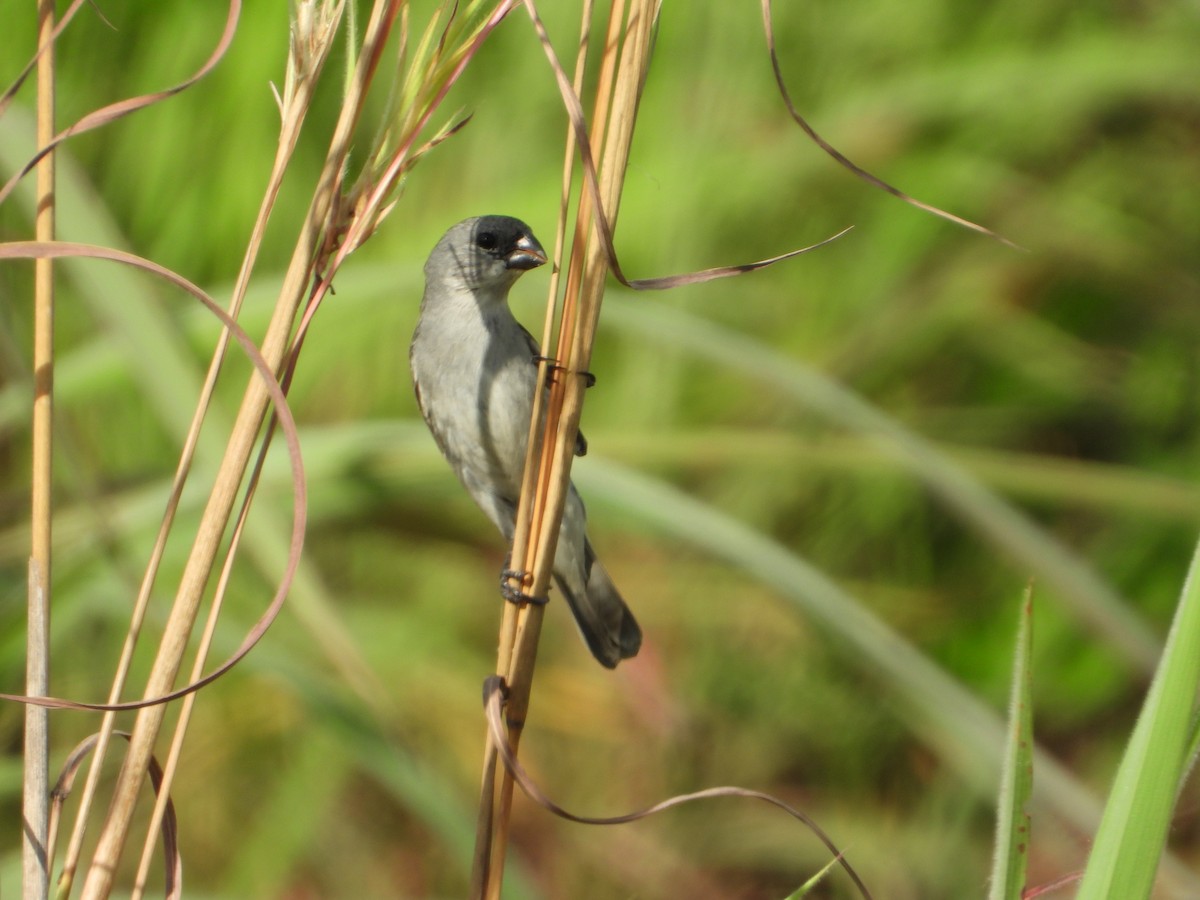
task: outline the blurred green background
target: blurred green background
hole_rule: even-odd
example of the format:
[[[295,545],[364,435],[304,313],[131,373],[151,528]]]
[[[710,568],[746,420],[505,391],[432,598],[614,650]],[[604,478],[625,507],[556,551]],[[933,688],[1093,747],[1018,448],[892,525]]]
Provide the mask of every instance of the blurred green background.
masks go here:
[[[1200,330],[1200,10],[1193,2],[776,3],[779,54],[795,101],[817,129],[852,159],[915,196],[992,227],[1025,248],[1017,252],[905,206],[840,170],[790,123],[773,83],[757,3],[665,4],[616,233],[624,271],[642,278],[766,257],[856,227],[834,246],[749,276],[655,295],[609,291],[583,420],[591,450],[574,471],[589,504],[593,540],[648,635],[641,657],[610,674],[592,663],[558,602],[548,614],[523,759],[553,798],[582,815],[617,814],[676,793],[724,783],[770,791],[806,810],[845,851],[879,898],[974,898],[986,893],[998,752],[1020,593],[1035,579],[1035,731],[1048,756],[1038,763],[1030,880],[1040,884],[1083,867],[1093,817],[1143,694],[1200,522],[1197,335]],[[420,163],[387,225],[344,269],[314,325],[291,396],[304,441],[312,497],[305,563],[287,611],[244,664],[202,694],[175,789],[189,897],[343,898],[464,896],[482,745],[479,686],[493,666],[502,544],[441,462],[416,413],[406,361],[426,253],[450,223],[481,212],[517,214],[552,242],[566,120],[549,70],[521,10],[494,33],[446,104],[475,114],[467,128]],[[60,267],[54,693],[102,700],[216,329],[202,312],[150,280],[95,263]],[[60,236],[130,248],[227,297],[270,166],[278,118],[268,83],[282,82],[289,9],[283,2],[249,4],[229,55],[209,79],[170,101],[69,143],[61,163]],[[508,897],[783,898],[827,861],[803,828],[763,805],[724,799],[611,830],[565,824],[519,800]],[[181,80],[200,64],[221,31],[223,4],[105,2],[106,23],[86,9],[60,41],[60,120]],[[22,683],[29,445],[30,266],[0,266],[1,670],[7,692]],[[337,110],[340,59],[335,58],[277,209],[243,323],[261,334]],[[272,461],[217,643],[228,654],[265,605],[281,569],[290,503],[282,456]],[[160,623],[248,366],[231,364],[202,447],[193,499],[169,551],[153,618]],[[1,890],[18,893],[21,709],[0,707]],[[1162,896],[1197,896],[1200,794],[1181,796]],[[0,166],[6,179],[31,153],[30,89],[0,122]],[[32,3],[7,10],[0,80],[11,81],[34,46]],[[53,714],[55,765],[99,720],[80,713]],[[518,315],[538,333],[547,274],[534,272],[513,294]],[[566,58],[578,34],[577,4],[543,4],[552,35]],[[3,240],[31,236],[29,192],[0,207]],[[837,873],[812,896],[855,896]],[[414,30],[427,21],[429,2],[413,4]]]

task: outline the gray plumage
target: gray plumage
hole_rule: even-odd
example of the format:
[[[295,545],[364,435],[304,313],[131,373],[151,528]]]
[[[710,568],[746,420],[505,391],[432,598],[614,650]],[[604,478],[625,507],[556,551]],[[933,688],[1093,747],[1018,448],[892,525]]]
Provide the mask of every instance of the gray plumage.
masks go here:
[[[544,264],[547,256],[527,225],[515,218],[487,215],[457,223],[438,241],[425,266],[426,286],[409,355],[418,405],[439,447],[466,489],[511,545],[536,383],[537,342],[515,319],[508,305],[508,290],[524,271]],[[610,668],[639,652],[641,630],[595,555],[586,536],[586,517],[583,504],[572,484],[567,498],[552,572],[595,659]],[[575,452],[581,455],[586,446],[580,435]]]

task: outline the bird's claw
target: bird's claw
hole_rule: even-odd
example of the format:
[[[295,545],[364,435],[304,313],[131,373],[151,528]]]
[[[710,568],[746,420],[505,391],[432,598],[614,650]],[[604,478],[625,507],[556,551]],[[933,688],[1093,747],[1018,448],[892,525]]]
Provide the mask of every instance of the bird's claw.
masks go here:
[[[506,601],[520,606],[526,604],[538,606],[544,606],[550,599],[546,596],[540,597],[525,593],[518,587],[513,586],[512,581],[516,580],[518,584],[523,585],[531,579],[531,573],[524,571],[511,569],[506,566],[500,573],[500,587],[501,595]]]
[[[548,367],[551,371],[551,379],[558,372],[568,373],[570,370],[558,363],[556,359],[542,355],[536,355],[531,359],[535,365],[541,362],[546,362]],[[591,371],[581,370],[573,373],[585,379],[585,388],[594,387],[597,381],[596,377]]]

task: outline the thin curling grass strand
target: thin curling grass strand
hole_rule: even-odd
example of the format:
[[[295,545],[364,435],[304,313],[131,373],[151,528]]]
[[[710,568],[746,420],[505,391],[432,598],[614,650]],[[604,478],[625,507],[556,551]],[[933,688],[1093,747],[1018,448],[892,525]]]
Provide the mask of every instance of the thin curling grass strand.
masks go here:
[[[174,804],[163,785],[163,771],[157,760],[152,755],[149,765],[151,784],[156,796],[164,800],[165,813],[161,820],[160,829],[162,838],[165,874],[164,883],[164,897],[168,900],[180,900],[182,896],[182,859],[179,849],[179,830]],[[70,794],[80,767],[89,754],[95,751],[101,736],[97,733],[85,738],[69,753],[51,795],[52,824],[55,828],[61,818],[63,805]],[[130,736],[128,732],[115,731],[111,733],[128,740]],[[65,896],[60,889],[57,897]]]
[[[820,149],[858,178],[916,208],[964,228],[993,239],[1013,249],[1023,249],[1012,241],[986,227],[915,198],[902,191],[857,165],[821,136],[797,110],[787,88],[776,46],[770,0],[761,0],[761,8],[765,38],[774,76],[780,95],[791,118]]]
[[[630,813],[606,817],[583,816],[573,813],[551,800],[530,776],[518,760],[514,750],[506,739],[502,711],[506,693],[505,686],[498,676],[491,676],[485,681],[483,691],[485,714],[492,738],[496,743],[507,772],[533,802],[560,818],[580,824],[598,826],[627,824],[688,803],[702,800],[730,797],[760,800],[782,810],[808,828],[832,854],[832,863],[837,863],[847,873],[864,900],[873,900],[870,891],[844,854],[818,824],[806,814],[774,796],[758,791],[732,786],[721,786],[675,796]]]
[[[0,693],[0,699],[52,708],[99,711],[126,711],[161,705],[200,689],[228,671],[242,659],[261,638],[281,609],[299,561],[307,519],[307,490],[297,428],[281,387],[263,355],[242,328],[205,292],[181,276],[152,262],[112,248],[93,247],[65,242],[12,242],[0,245],[0,259],[87,257],[121,263],[152,273],[181,288],[202,303],[234,336],[261,378],[283,431],[288,452],[293,488],[293,519],[288,563],[270,605],[233,654],[202,678],[181,688],[139,700],[120,703],[98,703],[51,697],[33,697]]]
[[[41,159],[66,140],[76,135],[99,128],[130,114],[168,99],[189,88],[208,74],[223,58],[234,37],[241,10],[241,0],[230,0],[226,23],[217,44],[209,57],[193,75],[172,87],[156,92],[118,101],[87,114],[59,133],[49,142],[40,147],[36,154],[0,188],[0,205],[8,197],[15,185],[31,172]]]
[[[0,97],[0,118],[5,113],[43,55],[49,51],[82,6],[87,0],[74,0],[57,21],[46,41],[40,44],[36,52],[10,85]]]

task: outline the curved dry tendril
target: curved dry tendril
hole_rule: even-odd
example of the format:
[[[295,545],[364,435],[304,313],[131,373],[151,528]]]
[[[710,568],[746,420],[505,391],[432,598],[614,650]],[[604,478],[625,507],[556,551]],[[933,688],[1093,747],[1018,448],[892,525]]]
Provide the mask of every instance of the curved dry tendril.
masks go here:
[[[792,100],[782,73],[776,46],[771,9],[771,0],[761,0],[763,23],[767,47],[774,75],[780,95],[791,118],[820,149],[857,177],[915,207],[947,221],[991,238],[1014,249],[1021,249],[1017,244],[988,228],[912,197],[857,165],[825,140],[799,113]]]
[[[759,791],[731,786],[717,787],[675,796],[635,812],[611,817],[592,817],[576,815],[555,803],[535,783],[518,761],[509,743],[502,719],[502,707],[507,691],[503,679],[493,674],[484,681],[483,698],[485,713],[492,738],[509,774],[529,798],[552,814],[573,822],[590,825],[614,825],[630,823],[690,802],[721,797],[738,797],[760,800],[779,808],[810,829],[829,851],[851,879],[865,900],[871,900],[871,893],[853,867],[820,826],[806,814],[774,796]]]
[[[167,795],[161,827],[165,870],[164,896],[169,900],[182,897],[182,862],[178,847],[178,826],[174,803]],[[76,745],[63,764],[59,777],[51,791],[52,815],[57,819],[61,816],[62,808],[72,789],[79,768],[88,754],[92,753],[99,739],[100,734],[92,734]],[[158,759],[151,755],[148,768],[152,786],[156,796],[161,791],[163,771]],[[125,739],[130,740],[130,733],[118,730],[113,733]]]
[[[86,0],[74,0],[70,7],[65,11],[52,30],[47,41],[41,44],[36,52],[6,91],[0,97],[0,118],[4,114],[48,47],[52,46],[59,36],[70,22]]]
[[[158,697],[112,704],[82,702],[52,697],[37,697],[0,693],[0,699],[50,708],[98,711],[118,711],[138,709],[176,700],[205,686],[225,674],[244,658],[266,632],[281,610],[299,564],[307,517],[307,493],[297,428],[283,391],[272,369],[247,333],[204,291],[178,274],[156,263],[120,250],[70,242],[31,242],[0,243],[0,259],[75,258],[91,258],[111,261],[141,269],[164,279],[199,300],[224,326],[239,344],[263,381],[285,440],[292,474],[293,496],[293,524],[286,566],[272,601],[232,655],[207,675],[183,687]]]
[[[1021,900],[1034,900],[1059,890],[1072,884],[1076,884],[1082,880],[1083,872],[1081,870],[1064,875],[1044,884],[1026,887],[1021,895]]]
[[[553,47],[534,0],[522,0],[554,74],[573,130],[588,192],[592,200],[592,209],[596,227],[605,251],[612,274],[621,284],[634,290],[662,290],[744,274],[808,252],[836,240],[852,229],[847,228],[815,244],[770,258],[750,263],[712,268],[690,273],[646,279],[628,280],[620,266],[614,246],[612,228],[603,209],[596,165],[591,149],[591,142],[582,105]]]
[[[189,78],[165,90],[126,99],[104,106],[85,115],[70,126],[57,134],[48,144],[40,148],[32,158],[0,188],[0,203],[4,202],[14,188],[45,156],[70,137],[98,128],[118,119],[176,95],[190,87],[209,73],[223,57],[234,37],[241,10],[241,0],[230,0],[225,27],[216,46],[201,67]],[[55,30],[55,38],[61,31],[61,25]],[[10,98],[6,92],[5,103]]]

